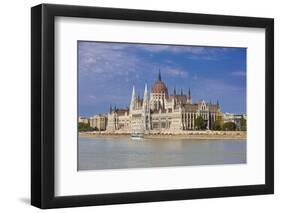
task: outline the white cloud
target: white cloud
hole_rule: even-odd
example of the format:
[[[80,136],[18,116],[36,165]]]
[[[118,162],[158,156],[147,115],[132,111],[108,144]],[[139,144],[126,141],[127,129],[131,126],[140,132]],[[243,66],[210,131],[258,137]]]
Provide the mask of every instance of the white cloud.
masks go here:
[[[188,77],[188,72],[178,68],[166,67],[168,68],[164,68],[164,73],[170,75],[170,76],[174,76],[175,78],[175,76],[180,77]]]
[[[103,43],[85,42],[81,42],[79,50],[79,70],[82,75],[88,75],[91,73],[102,75],[125,75],[124,70],[133,72],[136,64],[138,64],[139,60],[136,56],[128,54],[128,51],[121,51],[129,45],[107,44]]]
[[[114,78],[114,76],[124,76],[125,78],[137,74],[139,70],[146,70],[150,72],[155,69],[156,71],[160,66],[163,70],[167,68],[167,73],[171,75],[186,76],[188,73],[176,68],[166,67],[168,63],[160,64],[144,60],[136,54],[134,54],[135,49],[147,51],[151,54],[168,51],[169,53],[182,54],[186,54],[187,59],[198,60],[217,60],[218,58],[219,50],[227,51],[228,48],[211,48],[191,46],[160,45],[150,45],[146,44],[138,45],[134,44],[118,43],[89,42],[88,42],[80,42],[79,47],[79,71],[81,75],[86,76],[93,74],[97,74],[101,76],[110,76]],[[169,64],[173,64],[171,61]]]
[[[185,53],[200,54],[204,53],[205,49],[204,47],[187,46],[173,45],[142,45],[141,44],[140,49],[148,51],[154,53],[162,52],[167,51],[174,53]]]
[[[246,76],[246,71],[242,70],[239,70],[231,72],[231,76],[243,77]]]
[[[117,77],[125,78],[128,83],[130,78],[134,78],[138,79],[141,77],[146,77],[153,75],[158,73],[158,69],[161,68],[161,71],[166,74],[172,76],[187,77],[187,72],[178,67],[178,65],[170,61],[170,63],[164,62],[163,64],[158,62],[157,63],[152,61],[142,59],[138,54],[132,54],[132,51],[135,51],[136,46],[131,44],[119,44],[88,42],[81,42],[79,49],[79,71],[81,76],[92,78],[95,82],[95,76],[99,75],[99,79],[103,78],[109,79],[113,79]],[[137,49],[142,49],[155,51],[163,51],[170,50],[172,48],[174,52],[178,51],[182,48],[164,46],[154,45],[140,45]],[[200,50],[193,50],[193,48],[188,48],[188,51],[198,52]],[[133,47],[135,49],[129,49]],[[139,76],[140,72],[142,76]]]

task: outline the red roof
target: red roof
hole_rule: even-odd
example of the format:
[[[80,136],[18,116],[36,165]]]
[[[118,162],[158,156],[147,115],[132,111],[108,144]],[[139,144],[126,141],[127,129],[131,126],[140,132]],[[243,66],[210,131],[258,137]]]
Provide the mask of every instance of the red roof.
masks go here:
[[[168,90],[166,86],[161,80],[157,80],[153,87],[152,88],[152,93],[166,93],[164,94],[168,95]]]

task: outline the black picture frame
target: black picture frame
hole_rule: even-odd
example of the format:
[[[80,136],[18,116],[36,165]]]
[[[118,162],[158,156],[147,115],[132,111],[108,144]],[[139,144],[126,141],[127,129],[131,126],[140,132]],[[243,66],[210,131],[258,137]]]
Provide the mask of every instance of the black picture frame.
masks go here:
[[[217,15],[171,12],[108,8],[96,7],[42,4],[31,8],[31,204],[42,209],[51,208],[69,207],[112,204],[132,203],[162,201],[190,199],[207,198],[269,194],[274,193],[274,20],[270,18],[263,18]],[[265,116],[266,114],[265,157],[265,184],[258,185],[232,186],[205,188],[152,191],[122,193],[63,196],[57,197],[54,194],[55,185],[54,154],[55,110],[54,59],[54,21],[57,16],[69,17],[92,18],[139,21],[170,23],[195,24],[206,25],[229,26],[260,28],[264,28],[266,33],[265,64],[266,105]]]

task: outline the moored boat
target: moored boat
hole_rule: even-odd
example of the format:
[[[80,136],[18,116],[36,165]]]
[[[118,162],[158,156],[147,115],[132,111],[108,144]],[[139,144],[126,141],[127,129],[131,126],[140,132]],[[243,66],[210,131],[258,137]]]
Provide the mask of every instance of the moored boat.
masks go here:
[[[131,138],[134,139],[143,139],[144,137],[144,133],[138,132],[133,132],[135,133],[131,133]]]

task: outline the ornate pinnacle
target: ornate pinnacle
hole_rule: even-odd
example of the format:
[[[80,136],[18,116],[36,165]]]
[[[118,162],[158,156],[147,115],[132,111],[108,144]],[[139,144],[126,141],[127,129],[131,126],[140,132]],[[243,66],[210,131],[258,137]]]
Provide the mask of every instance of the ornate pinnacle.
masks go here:
[[[161,73],[159,68],[158,79],[160,82],[161,80]]]

